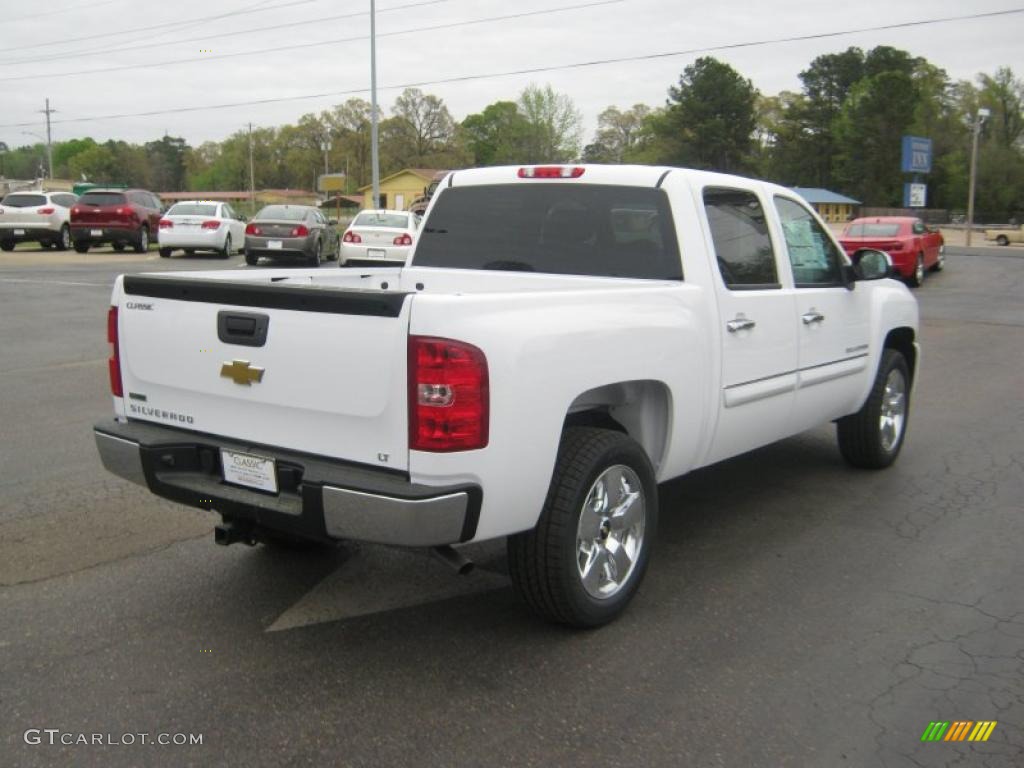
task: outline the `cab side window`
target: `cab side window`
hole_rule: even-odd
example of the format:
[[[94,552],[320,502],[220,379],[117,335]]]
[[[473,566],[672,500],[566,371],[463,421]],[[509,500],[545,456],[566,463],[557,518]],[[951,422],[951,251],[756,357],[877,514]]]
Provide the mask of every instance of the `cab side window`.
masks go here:
[[[757,196],[751,191],[726,188],[707,188],[702,195],[711,232],[720,274],[726,286],[731,290],[743,290],[780,288],[773,248],[763,208]]]
[[[836,245],[809,211],[797,202],[783,197],[775,197],[775,203],[780,219],[796,287],[838,286],[843,284],[841,269],[845,260]]]

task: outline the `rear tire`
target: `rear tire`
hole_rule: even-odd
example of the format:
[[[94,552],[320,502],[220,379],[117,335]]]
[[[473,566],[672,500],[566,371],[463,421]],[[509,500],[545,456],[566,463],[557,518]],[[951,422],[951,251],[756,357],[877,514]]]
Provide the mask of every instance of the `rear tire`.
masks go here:
[[[315,246],[314,251],[309,261],[310,266],[318,268],[321,266],[321,257],[322,243],[319,239]]]
[[[0,250],[9,252],[14,250],[15,246],[15,242],[10,240],[0,241]]]
[[[220,250],[219,254],[222,258],[226,259],[230,258],[233,254],[232,249],[232,244],[231,235],[227,234],[224,245],[223,249]]]
[[[917,288],[922,286],[925,278],[924,256],[923,253],[919,253],[916,260],[914,269],[907,281],[910,286]]]
[[[87,253],[90,247],[90,244],[86,242],[74,242],[74,250],[78,253],[82,254]]]
[[[124,252],[126,247],[124,243],[120,242],[115,242],[110,245],[114,251],[119,253]]]
[[[552,482],[536,528],[507,538],[509,570],[516,591],[534,611],[550,621],[577,627],[596,627],[611,621],[623,611],[639,587],[647,566],[657,527],[657,487],[648,457],[636,442],[621,432],[587,427],[571,427],[563,432]]]
[[[1009,240],[1007,236],[1003,235],[999,235],[996,239],[997,244],[1001,246],[1009,246]]]
[[[60,251],[66,251],[70,249],[72,244],[71,234],[68,225],[64,224],[61,228],[58,237],[54,242],[55,247]]]
[[[144,253],[148,251],[149,245],[149,234],[147,226],[143,226],[140,230],[137,241],[134,243],[133,248],[136,253]]]
[[[904,442],[909,414],[911,380],[906,360],[900,352],[887,348],[883,353],[872,389],[862,408],[856,413],[837,420],[837,435],[840,452],[848,463],[858,468],[879,469],[890,466],[897,458]]]
[[[159,255],[163,258],[167,258],[171,257],[172,253],[172,249],[164,247],[165,248],[159,248]]]

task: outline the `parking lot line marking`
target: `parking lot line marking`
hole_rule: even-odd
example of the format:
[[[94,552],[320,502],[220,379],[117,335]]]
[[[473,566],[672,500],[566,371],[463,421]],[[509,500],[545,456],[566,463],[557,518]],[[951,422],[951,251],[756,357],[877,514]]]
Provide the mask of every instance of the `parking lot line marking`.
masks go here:
[[[96,283],[90,283],[52,280],[41,280],[14,278],[0,278],[0,282],[19,283],[74,286],[96,287],[111,288],[113,284],[109,283],[98,284]]]

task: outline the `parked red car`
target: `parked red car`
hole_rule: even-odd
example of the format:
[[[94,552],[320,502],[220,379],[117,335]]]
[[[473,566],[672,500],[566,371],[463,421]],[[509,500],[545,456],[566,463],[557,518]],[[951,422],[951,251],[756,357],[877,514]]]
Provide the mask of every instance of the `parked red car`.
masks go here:
[[[921,219],[914,217],[893,217],[858,218],[848,223],[839,239],[847,254],[851,255],[859,249],[868,248],[884,251],[890,255],[896,272],[904,278],[913,286],[918,287],[923,283],[926,270],[941,271],[944,266],[944,240],[940,232],[926,226]]]
[[[80,253],[86,253],[91,246],[110,242],[115,251],[122,251],[129,245],[138,253],[147,252],[150,242],[157,236],[162,206],[160,199],[151,192],[135,189],[116,189],[112,190],[92,189],[85,192],[71,209],[70,221],[75,250]]]

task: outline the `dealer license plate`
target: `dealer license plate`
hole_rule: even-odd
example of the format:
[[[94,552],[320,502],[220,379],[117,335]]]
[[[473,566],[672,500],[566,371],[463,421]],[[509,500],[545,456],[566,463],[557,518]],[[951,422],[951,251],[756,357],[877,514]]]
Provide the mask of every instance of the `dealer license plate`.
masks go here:
[[[369,248],[367,251],[367,256],[370,258],[386,258],[386,251],[383,249],[379,249]]]
[[[102,237],[103,235],[103,230],[99,229],[92,229],[89,234],[93,237]]]
[[[221,457],[224,480],[231,483],[274,493],[278,492],[274,459],[245,453],[221,449]]]
[[[278,240],[269,240],[266,246],[270,249],[282,249],[282,241]]]

